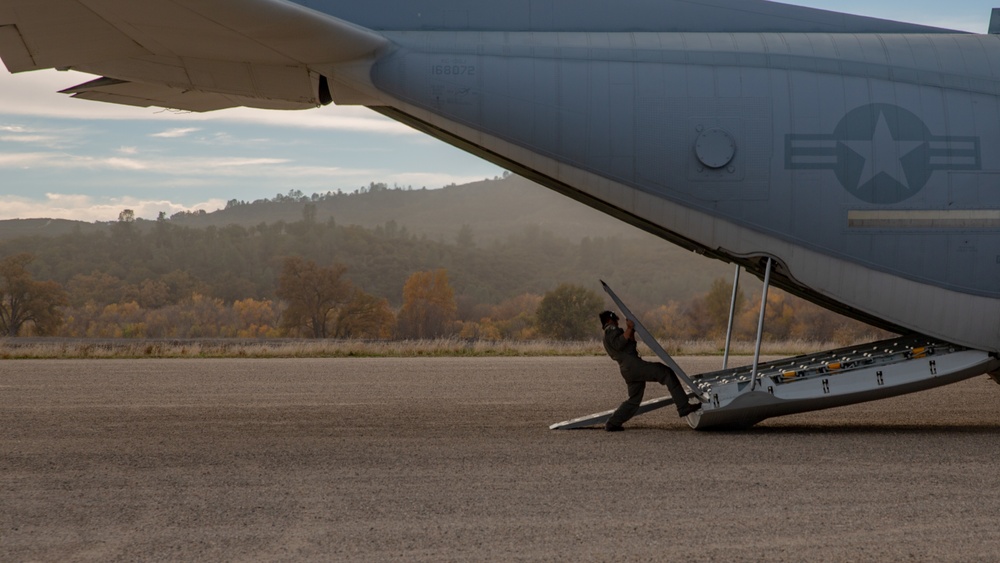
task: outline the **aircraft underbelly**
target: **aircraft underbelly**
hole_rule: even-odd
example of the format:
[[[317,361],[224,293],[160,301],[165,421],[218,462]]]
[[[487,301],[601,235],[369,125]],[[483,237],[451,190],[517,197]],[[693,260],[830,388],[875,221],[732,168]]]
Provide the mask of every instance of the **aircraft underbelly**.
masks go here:
[[[966,79],[961,88],[944,88],[944,70],[914,74],[910,82],[889,82],[890,61],[856,63],[827,57],[756,55],[780,43],[790,51],[801,38],[748,34],[721,39],[711,34],[554,34],[550,41],[489,34],[448,34],[447,49],[438,35],[421,33],[389,37],[405,47],[377,64],[372,75],[376,87],[395,98],[394,107],[476,146],[499,161],[514,163],[583,194],[582,200],[616,210],[731,259],[768,255],[776,258],[793,284],[898,326],[986,350],[1000,350],[1000,190],[989,185],[1000,149],[1000,83],[992,78]],[[845,49],[844,38],[831,36],[829,46],[810,43],[812,51]],[[977,48],[1000,63],[1000,53],[995,42]],[[935,45],[939,60],[963,52]],[[861,60],[870,52],[854,45]],[[722,50],[713,41],[728,42]]]
[[[415,107],[400,103],[402,109],[438,131],[424,130],[449,140],[464,139],[469,143],[463,148],[509,166],[514,170],[578,200],[675,242],[678,235],[682,244],[695,243],[699,249],[712,250],[731,259],[759,256],[776,256],[796,282],[839,302],[901,327],[981,350],[998,351],[1000,304],[997,300],[955,292],[901,278],[851,262],[830,257],[786,240],[776,238],[682,206],[537,154],[525,148],[474,130]]]

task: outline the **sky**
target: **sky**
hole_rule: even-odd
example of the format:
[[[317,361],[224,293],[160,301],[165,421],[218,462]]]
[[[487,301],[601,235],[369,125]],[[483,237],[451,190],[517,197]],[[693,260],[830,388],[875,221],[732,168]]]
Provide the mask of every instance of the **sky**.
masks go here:
[[[154,218],[161,212],[221,209],[229,199],[252,201],[297,189],[307,194],[355,190],[374,181],[392,185],[434,188],[501,175],[502,169],[362,108],[333,106],[296,112],[237,109],[198,114],[136,108],[71,99],[57,91],[91,80],[93,76],[71,72],[41,71],[11,76],[0,66],[0,219],[45,217],[110,222],[125,208],[134,210],[137,217]],[[985,32],[995,0],[796,0],[787,3],[981,33]]]

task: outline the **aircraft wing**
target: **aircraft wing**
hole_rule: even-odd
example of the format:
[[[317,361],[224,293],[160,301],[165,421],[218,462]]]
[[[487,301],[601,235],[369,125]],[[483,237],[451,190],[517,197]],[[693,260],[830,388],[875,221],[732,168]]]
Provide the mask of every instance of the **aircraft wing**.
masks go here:
[[[317,70],[369,57],[387,42],[376,33],[298,5],[278,0],[0,0],[0,57],[13,73],[49,68],[72,69],[105,77],[64,91],[80,98],[142,106],[158,106],[195,111],[204,111],[239,106],[275,109],[305,109],[329,102],[324,80]]]

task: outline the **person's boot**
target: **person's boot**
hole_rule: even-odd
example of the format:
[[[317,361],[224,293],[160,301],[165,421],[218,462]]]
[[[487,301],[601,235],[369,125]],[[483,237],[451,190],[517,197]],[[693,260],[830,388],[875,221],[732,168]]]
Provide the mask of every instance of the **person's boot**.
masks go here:
[[[701,408],[701,403],[696,403],[694,404],[686,404],[679,408],[678,409],[678,413],[681,418],[685,417]]]
[[[610,432],[617,432],[625,430],[621,425],[612,423],[610,421],[605,424],[605,431]]]
[[[683,418],[701,408],[701,403],[690,405],[688,396],[675,375],[671,369],[664,382],[668,389],[673,399],[674,403],[677,408],[679,416]]]

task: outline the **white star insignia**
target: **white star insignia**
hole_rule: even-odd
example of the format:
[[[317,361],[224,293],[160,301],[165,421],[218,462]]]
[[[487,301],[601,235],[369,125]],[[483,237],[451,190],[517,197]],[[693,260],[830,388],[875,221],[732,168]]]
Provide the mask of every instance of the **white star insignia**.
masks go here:
[[[911,189],[901,164],[901,159],[925,143],[920,141],[899,141],[894,138],[885,118],[884,113],[880,112],[877,124],[871,140],[865,141],[844,141],[845,145],[867,160],[861,176],[858,186],[863,186],[879,175],[883,173],[893,178],[907,189]]]

